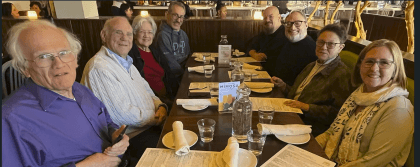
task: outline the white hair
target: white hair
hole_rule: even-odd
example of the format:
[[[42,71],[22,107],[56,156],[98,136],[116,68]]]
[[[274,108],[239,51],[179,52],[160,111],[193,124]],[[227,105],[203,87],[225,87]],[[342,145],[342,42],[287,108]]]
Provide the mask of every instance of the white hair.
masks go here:
[[[145,21],[146,21],[150,23],[152,27],[152,32],[154,37],[155,36],[157,28],[157,26],[155,22],[152,17],[146,16],[148,17],[143,17],[140,15],[139,15],[135,17],[132,23],[132,26],[134,35],[136,35],[138,31],[142,26]]]
[[[60,30],[63,33],[67,40],[71,48],[71,51],[76,55],[77,59],[79,57],[77,56],[80,52],[82,48],[81,46],[81,42],[78,40],[76,36],[69,32],[64,29],[58,27],[52,23],[48,21],[44,20],[29,20],[31,21],[26,21],[15,25],[9,30],[8,35],[9,37],[6,46],[8,53],[11,55],[12,59],[12,65],[15,69],[21,71],[19,72],[25,71],[28,66],[25,55],[22,53],[22,49],[20,45],[19,38],[20,35],[22,31],[27,29],[30,28],[41,26],[46,26]]]

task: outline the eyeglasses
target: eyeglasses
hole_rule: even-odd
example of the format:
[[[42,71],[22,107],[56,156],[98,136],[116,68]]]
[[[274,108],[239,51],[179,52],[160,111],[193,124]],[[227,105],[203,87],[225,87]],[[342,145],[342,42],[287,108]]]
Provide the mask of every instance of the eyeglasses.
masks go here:
[[[338,44],[342,44],[341,43],[327,42],[326,42],[322,40],[317,40],[316,42],[316,46],[321,47],[325,46],[323,45],[326,44],[328,49],[332,49],[336,47],[335,46]]]
[[[391,65],[395,62],[388,60],[382,59],[378,61],[377,61],[374,59],[367,59],[363,61],[362,64],[364,68],[371,68],[374,64],[378,64],[379,68],[383,69],[387,69],[391,67]]]
[[[296,27],[300,27],[302,23],[303,22],[307,23],[305,22],[307,21],[296,21],[292,22],[285,22],[286,27],[292,27],[294,24]]]
[[[182,20],[185,19],[185,15],[178,16],[180,15],[176,14],[171,14],[173,19],[175,20],[180,19]]]
[[[64,50],[57,53],[58,55],[56,56],[52,53],[42,54],[33,60],[28,60],[26,61],[35,62],[38,67],[42,68],[51,66],[52,62],[54,61],[55,57],[59,57],[60,60],[65,63],[75,60],[76,55],[72,54],[72,51],[68,50]]]

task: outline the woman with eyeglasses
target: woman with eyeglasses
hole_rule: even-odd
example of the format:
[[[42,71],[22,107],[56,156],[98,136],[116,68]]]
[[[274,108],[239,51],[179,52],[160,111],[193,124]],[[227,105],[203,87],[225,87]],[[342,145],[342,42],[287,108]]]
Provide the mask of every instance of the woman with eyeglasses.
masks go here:
[[[279,78],[274,76],[271,79],[275,86],[280,87],[282,91],[289,99],[294,99],[285,102],[285,105],[292,107],[301,109],[303,113],[301,117],[305,124],[312,125],[312,134],[316,136],[326,131],[333,121],[343,103],[353,90],[350,83],[350,71],[347,66],[343,63],[338,55],[344,47],[344,43],[347,38],[346,28],[337,24],[331,24],[326,26],[319,32],[319,36],[316,42],[316,46],[315,53],[318,58],[315,62],[309,63],[301,72],[297,77],[293,85],[289,86]]]
[[[351,79],[353,85],[358,87],[347,99],[341,108],[331,127],[324,133],[316,137],[317,141],[324,150],[328,157],[338,163],[339,167],[356,166],[403,166],[409,155],[413,137],[414,127],[414,108],[407,97],[409,93],[406,89],[407,84],[402,55],[401,51],[397,44],[393,41],[383,39],[374,41],[363,49],[360,54]]]

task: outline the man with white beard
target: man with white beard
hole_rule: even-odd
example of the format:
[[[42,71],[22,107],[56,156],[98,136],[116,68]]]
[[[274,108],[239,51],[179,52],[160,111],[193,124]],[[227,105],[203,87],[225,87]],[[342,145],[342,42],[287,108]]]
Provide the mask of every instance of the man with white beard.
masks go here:
[[[315,54],[315,50],[316,46],[315,41],[311,37],[307,35],[307,30],[308,26],[306,16],[302,12],[298,11],[293,11],[285,18],[285,36],[287,39],[284,44],[277,49],[277,53],[273,53],[278,56],[269,56],[277,58],[275,60],[271,60],[266,63],[264,67],[268,72],[272,76],[276,76],[280,78],[289,85],[293,85],[294,82],[298,74],[310,63],[318,59]]]

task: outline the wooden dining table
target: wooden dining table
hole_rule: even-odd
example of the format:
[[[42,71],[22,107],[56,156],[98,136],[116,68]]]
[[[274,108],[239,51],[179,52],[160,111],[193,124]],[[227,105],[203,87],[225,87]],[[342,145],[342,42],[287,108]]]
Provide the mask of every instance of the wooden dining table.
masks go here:
[[[189,148],[192,150],[215,151],[221,151],[226,147],[228,139],[232,136],[232,114],[219,114],[217,106],[209,106],[208,108],[198,111],[189,111],[174,103],[165,123],[158,143],[157,148],[167,148],[163,145],[162,140],[163,136],[172,131],[172,125],[174,121],[182,121],[184,130],[189,130],[194,132],[199,136],[197,121],[203,118],[209,118],[216,121],[214,136],[213,141],[205,143],[198,139],[197,143]],[[228,70],[232,70],[227,65],[217,65],[217,57],[214,66],[216,67],[211,78],[207,78],[201,73],[185,71],[177,94],[175,99],[210,99],[210,93],[189,93],[189,86],[191,82],[229,82]],[[268,135],[261,155],[257,156],[258,163],[257,166],[260,166],[288,144],[278,139],[273,135]],[[284,125],[289,124],[304,124],[304,123],[297,113],[285,112],[275,112],[272,122],[272,124]],[[322,157],[328,159],[328,158],[322,149],[316,141],[313,135],[311,135],[311,139],[305,144],[296,145],[296,146]],[[266,93],[258,93],[252,92],[249,97],[270,97],[283,98],[286,96],[277,88],[273,88],[273,91]],[[200,66],[205,65],[201,62],[194,61],[194,57],[189,57],[186,63],[187,68],[188,67]],[[252,128],[256,130],[259,119],[257,111],[252,111]],[[269,79],[260,79],[258,80],[252,80],[252,82],[269,82]],[[240,148],[247,149],[248,147],[247,143],[239,144]]]

